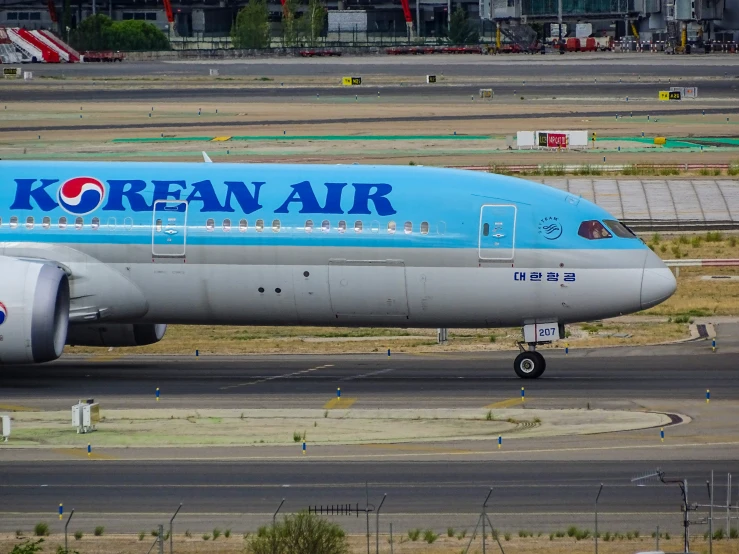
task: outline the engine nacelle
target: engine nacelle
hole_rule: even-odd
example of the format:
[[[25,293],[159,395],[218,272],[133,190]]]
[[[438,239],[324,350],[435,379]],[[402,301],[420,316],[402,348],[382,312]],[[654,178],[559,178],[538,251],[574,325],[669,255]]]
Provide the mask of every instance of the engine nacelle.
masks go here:
[[[70,294],[68,278],[64,271],[55,265],[48,263],[23,260],[0,255],[0,364],[42,363],[56,359],[63,353],[68,328],[70,304]]]
[[[162,339],[166,331],[167,324],[80,324],[70,326],[67,335],[67,344],[73,346],[112,347],[123,347],[142,346],[156,343]]]

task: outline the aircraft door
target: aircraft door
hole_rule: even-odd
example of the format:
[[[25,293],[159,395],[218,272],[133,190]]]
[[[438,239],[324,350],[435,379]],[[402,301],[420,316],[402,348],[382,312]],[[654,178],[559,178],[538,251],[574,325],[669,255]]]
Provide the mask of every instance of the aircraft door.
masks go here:
[[[479,233],[479,256],[480,260],[503,261],[513,261],[514,256],[517,208],[513,205],[484,205],[481,207]]]
[[[186,247],[187,215],[188,205],[186,200],[157,200],[154,204],[153,211],[152,234],[152,256],[157,257],[185,257]]]

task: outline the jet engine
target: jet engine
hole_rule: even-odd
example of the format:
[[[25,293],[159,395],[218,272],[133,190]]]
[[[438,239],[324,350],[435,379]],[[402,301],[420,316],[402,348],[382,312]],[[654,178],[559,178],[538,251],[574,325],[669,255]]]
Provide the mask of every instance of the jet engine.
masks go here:
[[[68,278],[64,271],[51,263],[0,256],[0,364],[18,364],[47,362],[58,358],[62,354],[67,334],[70,305],[70,294]]]
[[[113,347],[123,347],[142,346],[156,343],[162,339],[166,331],[167,324],[78,324],[70,326],[67,336],[67,344],[74,346]]]

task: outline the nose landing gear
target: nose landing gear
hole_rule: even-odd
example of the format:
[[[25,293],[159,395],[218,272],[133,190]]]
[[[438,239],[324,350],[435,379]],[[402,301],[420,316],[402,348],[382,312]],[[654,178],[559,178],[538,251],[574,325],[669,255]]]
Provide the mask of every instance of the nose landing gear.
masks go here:
[[[534,350],[521,352],[515,359],[514,364],[514,370],[519,378],[526,379],[535,379],[540,377],[544,372],[546,368],[546,361],[542,354]]]

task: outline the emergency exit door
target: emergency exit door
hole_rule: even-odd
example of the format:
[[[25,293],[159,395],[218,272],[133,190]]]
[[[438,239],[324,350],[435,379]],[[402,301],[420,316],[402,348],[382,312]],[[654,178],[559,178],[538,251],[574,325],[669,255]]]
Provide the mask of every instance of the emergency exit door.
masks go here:
[[[152,255],[156,257],[185,257],[186,249],[186,238],[188,203],[183,200],[159,200],[154,203],[153,212],[152,235]]]
[[[481,207],[479,233],[479,256],[481,260],[504,261],[513,261],[514,257],[517,207],[513,205],[484,205]]]

